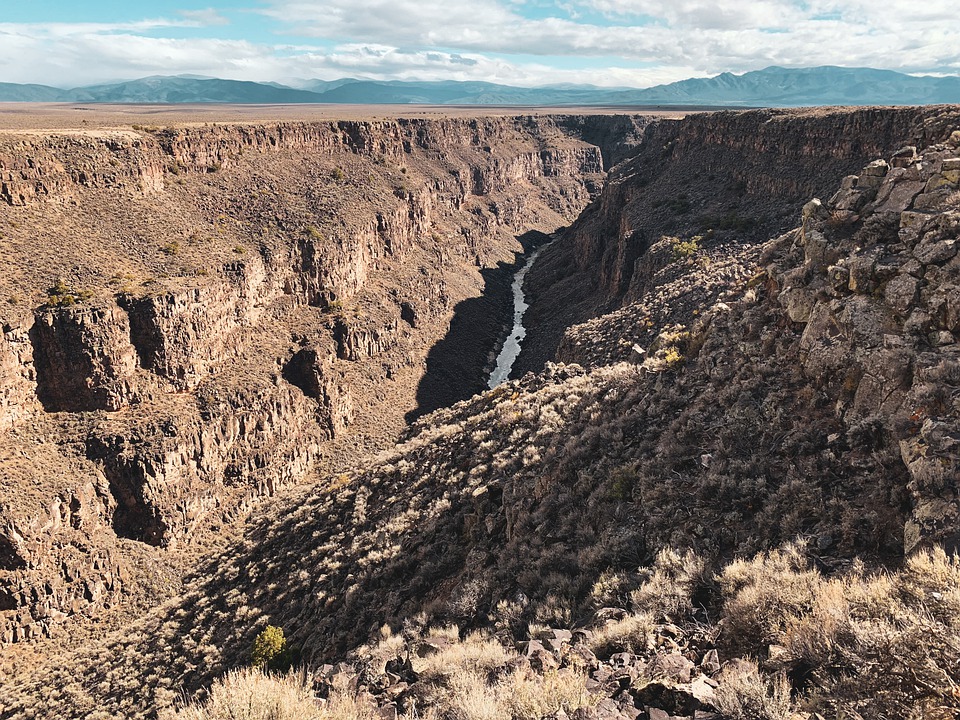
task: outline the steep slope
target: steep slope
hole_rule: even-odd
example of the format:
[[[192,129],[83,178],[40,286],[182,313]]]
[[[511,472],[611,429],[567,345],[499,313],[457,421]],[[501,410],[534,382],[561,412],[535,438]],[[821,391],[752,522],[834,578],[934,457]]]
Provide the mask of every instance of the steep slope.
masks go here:
[[[597,603],[644,583],[617,582],[665,550],[691,549],[712,562],[765,551],[798,537],[808,539],[810,560],[773,552],[727,574],[723,600],[706,580],[691,580],[688,612],[687,618],[734,664],[737,652],[759,655],[767,668],[794,668],[780,679],[806,691],[813,671],[771,645],[781,630],[746,624],[704,630],[719,602],[771,612],[769,587],[799,592],[826,582],[809,565],[831,573],[845,568],[866,584],[861,563],[890,562],[937,543],[956,549],[960,463],[960,130],[918,156],[912,148],[866,166],[827,201],[804,206],[801,225],[761,247],[750,281],[729,283],[725,300],[699,306],[689,327],[660,326],[643,362],[603,364],[604,351],[587,352],[595,368],[559,364],[433,414],[413,427],[405,441],[361,470],[330,479],[264,514],[245,539],[205,566],[178,598],[102,644],[15,678],[3,695],[4,717],[27,717],[27,711],[81,716],[93,709],[133,716],[173,702],[179,687],[191,692],[247,658],[253,638],[267,623],[283,626],[308,661],[332,660],[376,636],[385,623],[397,630],[453,621],[462,628],[494,627],[508,640],[526,639],[528,622],[566,628],[592,617]],[[956,595],[945,584],[917,585],[918,572],[954,577],[956,567],[934,555],[910,565],[883,593],[900,592],[917,622],[928,600],[933,613],[921,672],[936,674],[938,687],[888,677],[897,694],[878,695],[871,665],[822,656],[820,694],[810,696],[811,710],[910,714],[932,703],[956,711],[956,666],[949,661]],[[867,618],[836,642],[884,652]],[[616,348],[616,335],[574,331],[582,345]],[[633,601],[652,613],[664,599],[654,585]],[[836,668],[870,677],[872,684],[842,683],[829,673]],[[663,646],[683,641],[684,629],[660,627]],[[631,717],[642,716],[655,701],[630,696]],[[879,600],[860,597],[855,612],[879,613]],[[796,613],[824,610],[802,591]],[[691,281],[680,273],[664,282],[676,292]],[[697,251],[679,265],[696,269]],[[641,690],[632,677],[617,689]]]
[[[857,170],[874,157],[890,155],[906,143],[922,146],[944,139],[960,113],[956,106],[922,108],[876,109],[768,110],[696,114],[677,121],[660,122],[648,128],[638,153],[613,171],[605,191],[542,257],[525,281],[531,301],[527,316],[531,330],[516,367],[517,373],[538,369],[555,355],[565,328],[636,300],[649,290],[652,275],[660,271],[673,254],[664,236],[708,249],[712,262],[727,263],[731,277],[745,271],[736,262],[737,247],[752,246],[794,226],[796,209],[811,197],[830,195],[842,177]],[[673,306],[678,318],[717,294],[702,283],[689,289],[698,299],[684,306],[682,302],[660,303],[668,311]],[[625,336],[625,359],[632,343]],[[649,252],[658,242],[665,251]]]
[[[8,644],[56,633],[68,616],[101,616],[104,608],[150,603],[177,591],[179,574],[218,533],[229,533],[256,499],[303,479],[317,465],[332,468],[391,442],[421,401],[417,390],[432,372],[449,372],[453,401],[483,388],[483,368],[509,311],[507,295],[496,293],[523,247],[517,238],[530,230],[551,231],[573,218],[602,183],[602,149],[578,138],[587,132],[607,137],[606,120],[561,117],[294,124],[66,132],[42,137],[5,135],[0,143],[0,298],[0,425],[4,481],[0,496],[0,641]],[[482,305],[476,356],[437,368],[430,354],[467,303]]]

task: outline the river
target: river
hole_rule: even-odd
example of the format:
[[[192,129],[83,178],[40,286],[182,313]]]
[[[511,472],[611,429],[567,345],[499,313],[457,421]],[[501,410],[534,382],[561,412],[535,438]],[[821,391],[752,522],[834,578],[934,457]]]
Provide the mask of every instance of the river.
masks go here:
[[[497,358],[496,365],[490,375],[487,386],[492,389],[505,382],[508,378],[515,362],[521,351],[522,342],[526,336],[526,330],[522,323],[525,312],[528,307],[523,290],[523,282],[529,270],[540,254],[551,243],[547,243],[536,249],[529,257],[521,269],[516,273],[512,285],[514,304],[513,327],[502,348]]]

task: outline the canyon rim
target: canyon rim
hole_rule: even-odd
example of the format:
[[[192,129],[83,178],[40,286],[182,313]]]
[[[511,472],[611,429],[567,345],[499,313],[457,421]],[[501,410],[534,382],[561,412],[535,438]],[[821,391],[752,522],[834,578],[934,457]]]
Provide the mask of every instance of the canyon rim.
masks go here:
[[[213,717],[230,697],[286,697],[293,717],[644,719],[678,718],[955,717],[960,707],[960,495],[960,108],[938,105],[671,113],[579,109],[322,113],[223,109],[196,122],[146,109],[7,118],[0,134],[0,713],[3,718]],[[488,390],[489,372],[514,320],[514,276],[535,253],[523,282],[525,336],[510,379]],[[252,670],[254,644],[269,627],[281,629],[287,662]]]

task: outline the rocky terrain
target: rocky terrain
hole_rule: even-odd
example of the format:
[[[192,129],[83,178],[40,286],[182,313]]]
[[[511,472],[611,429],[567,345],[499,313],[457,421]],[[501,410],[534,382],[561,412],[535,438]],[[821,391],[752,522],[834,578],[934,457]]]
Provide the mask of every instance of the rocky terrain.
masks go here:
[[[424,353],[445,331],[453,306],[410,301],[416,278],[387,250],[343,273],[325,268],[314,232],[303,229],[296,261],[268,262],[288,245],[261,239],[259,271],[238,259],[176,293],[130,292],[80,296],[87,286],[69,278],[52,287],[45,307],[7,333],[8,461],[23,488],[5,498],[7,582],[57,574],[20,548],[45,546],[63,554],[61,587],[76,588],[73,566],[101,575],[98,595],[78,607],[123,603],[128,574],[176,583],[164,602],[85,647],[61,650],[50,640],[7,647],[12,663],[0,692],[0,717],[151,717],[191,698],[180,717],[230,717],[214,710],[252,688],[306,704],[289,717],[492,717],[667,718],[954,717],[960,708],[959,567],[952,554],[960,545],[960,110],[924,109],[706,115],[648,126],[639,145],[585,119],[549,121],[556,150],[511,184],[470,175],[481,212],[392,194],[406,218],[427,204],[447,233],[416,257],[460,258],[421,273],[471,270],[476,296],[485,271],[509,260],[520,232],[573,214],[599,187],[603,158],[623,157],[596,200],[547,252],[531,289],[542,314],[527,360],[559,351],[542,370],[436,411],[417,420],[392,447],[387,434],[413,406],[424,368],[390,364],[395,333],[434,329],[416,336]],[[256,493],[285,492],[256,508],[243,536],[198,560],[190,577],[142,568],[226,524]],[[268,625],[279,627],[309,673],[304,680],[223,674],[249,663],[255,640]],[[147,134],[177,158],[191,198],[230,171],[188,134]],[[234,320],[255,291],[291,265],[298,270],[258,320]],[[495,121],[500,150],[468,144],[481,158],[530,143],[525,121]],[[457,146],[449,139],[441,159],[430,159],[426,140],[400,153],[410,186]],[[46,467],[67,478],[89,475],[89,495],[64,497]],[[343,155],[324,173],[335,189],[358,172]],[[47,516],[27,526],[30,499],[56,497]],[[10,592],[8,619],[43,603]],[[187,321],[192,309],[220,302],[232,311]],[[471,289],[444,275],[454,302],[469,302]],[[540,204],[509,209],[531,186],[541,190]],[[700,229],[703,217],[724,209],[737,219]],[[686,182],[686,202],[663,206],[672,187]],[[294,483],[312,463],[322,472],[317,484]],[[39,389],[56,374],[92,380]],[[316,235],[344,238],[312,215]],[[405,246],[410,258],[424,242],[419,229]],[[284,196],[273,213],[298,208],[296,196]],[[235,128],[194,131],[230,137]],[[392,379],[405,390],[377,393]],[[402,138],[420,125],[395,124]]]
[[[389,442],[404,425],[404,415],[437,400],[419,389],[435,372],[451,376],[446,396],[454,401],[484,387],[483,371],[510,306],[487,286],[507,282],[526,233],[553,230],[571,219],[600,187],[605,158],[621,154],[646,120],[618,116],[302,123],[76,131],[3,136],[0,146],[1,263],[0,428],[4,433],[0,514],[0,642],[13,643],[54,633],[65,618],[81,614],[101,617],[103,608],[169,595],[191,548],[230,526],[256,499],[305,478],[314,466],[331,466]],[[486,309],[475,329],[476,361],[449,366],[428,356],[467,299]]]

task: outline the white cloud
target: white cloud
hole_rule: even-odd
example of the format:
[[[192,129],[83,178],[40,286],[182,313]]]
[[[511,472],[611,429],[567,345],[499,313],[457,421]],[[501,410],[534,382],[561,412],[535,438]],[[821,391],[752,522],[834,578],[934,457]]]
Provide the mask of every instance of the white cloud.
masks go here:
[[[202,27],[222,26],[231,24],[228,19],[212,8],[208,8],[197,10],[180,10],[178,14],[189,21],[193,22]]]
[[[192,73],[237,79],[270,80],[294,77],[331,79],[347,75],[383,79],[440,79],[483,80],[522,85],[564,82],[644,86],[727,71],[740,72],[776,65],[796,67],[820,65],[867,66],[914,72],[960,73],[960,23],[955,21],[952,1],[931,0],[921,5],[912,0],[759,0],[748,3],[737,0],[265,0],[260,7],[264,24],[288,37],[304,37],[304,44],[268,44],[239,39],[173,38],[176,29],[207,27],[228,22],[213,9],[183,11],[175,19],[148,19],[131,23],[0,24],[0,81],[37,82],[66,86],[160,74]]]
[[[951,1],[933,0],[920,7],[904,0],[877,3],[873,0],[763,0],[746,3],[741,0],[579,0],[570,4],[565,17],[524,17],[522,4],[497,0],[325,0],[321,3],[307,0],[272,0],[266,14],[306,34],[324,38],[417,47],[532,55],[608,56],[672,67],[692,66],[702,73],[757,69],[773,64],[804,66],[831,64],[848,66],[867,65],[895,69],[960,68],[960,27]],[[578,10],[603,14],[615,20],[610,26],[577,20]],[[562,16],[560,2],[554,6]]]

